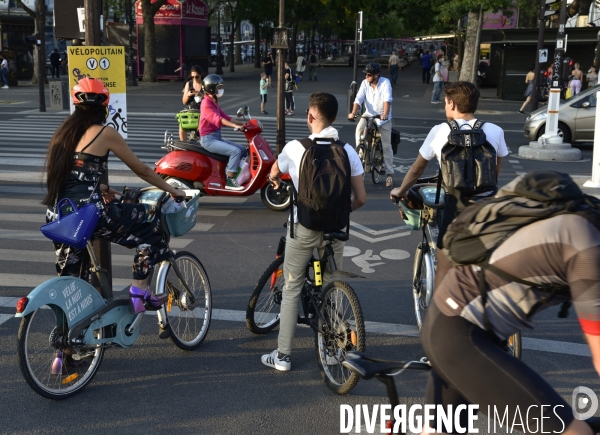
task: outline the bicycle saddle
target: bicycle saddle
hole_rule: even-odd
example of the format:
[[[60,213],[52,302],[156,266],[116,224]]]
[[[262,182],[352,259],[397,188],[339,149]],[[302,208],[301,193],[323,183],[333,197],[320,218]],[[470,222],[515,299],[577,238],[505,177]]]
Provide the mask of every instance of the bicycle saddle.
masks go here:
[[[404,369],[430,370],[431,366],[427,363],[416,361],[395,361],[373,358],[361,352],[352,351],[347,353],[345,361],[343,361],[343,365],[356,373],[363,378],[368,380],[378,375],[395,370]]]
[[[337,240],[342,241],[347,241],[349,237],[348,233],[342,231],[339,231],[335,232],[325,232],[323,235],[323,239],[327,241],[333,241]]]

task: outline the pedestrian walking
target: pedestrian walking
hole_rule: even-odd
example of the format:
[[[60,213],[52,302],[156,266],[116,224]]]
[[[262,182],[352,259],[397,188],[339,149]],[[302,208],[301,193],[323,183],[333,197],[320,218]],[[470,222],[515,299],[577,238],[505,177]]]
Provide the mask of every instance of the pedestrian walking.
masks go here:
[[[317,58],[315,54],[314,50],[311,50],[309,57],[309,81],[312,81],[313,77],[316,82],[317,80],[316,70],[317,66]]]
[[[1,59],[0,66],[0,71],[4,85],[1,89],[7,89],[9,88],[8,83],[8,63],[6,57],[3,56],[5,55],[0,55],[0,61]]]
[[[270,87],[272,86],[271,79],[273,72],[273,68],[274,62],[273,58],[272,53],[271,51],[268,51],[263,59],[263,65],[265,74],[266,74],[268,86]]]
[[[431,57],[429,53],[429,51],[425,51],[425,53],[421,59],[422,67],[422,82],[428,84],[429,84],[431,77]]]
[[[531,100],[534,89],[535,69],[535,65],[532,64],[528,73],[526,76],[525,81],[527,83],[527,87],[524,94],[526,98],[525,102],[522,105],[518,113],[525,115],[524,109]]]
[[[302,53],[297,59],[296,66],[296,71],[299,76],[300,76],[300,80],[302,80],[304,71],[305,71],[306,65],[306,60]]]
[[[437,57],[437,61],[435,65],[433,81],[434,87],[432,94],[431,104],[439,104],[443,102],[440,100],[441,94],[444,88],[444,81],[445,67],[442,62],[444,61],[444,55],[440,53]]]
[[[294,115],[295,104],[293,94],[294,83],[295,84],[293,75],[292,71],[287,62],[284,63],[285,68],[284,72],[285,86],[284,90],[285,98],[285,114],[289,116]]]
[[[269,113],[265,111],[265,106],[267,102],[268,85],[266,73],[262,72],[260,75],[260,79],[261,78],[259,87],[261,104],[261,114],[267,114]]]
[[[56,47],[50,55],[50,59],[51,67],[52,78],[57,77],[55,78],[60,78],[59,72],[60,60],[60,56]]]
[[[395,86],[397,83],[398,73],[400,66],[400,60],[395,51],[392,51],[392,54],[389,59],[389,63],[388,68],[390,75],[392,86]]]

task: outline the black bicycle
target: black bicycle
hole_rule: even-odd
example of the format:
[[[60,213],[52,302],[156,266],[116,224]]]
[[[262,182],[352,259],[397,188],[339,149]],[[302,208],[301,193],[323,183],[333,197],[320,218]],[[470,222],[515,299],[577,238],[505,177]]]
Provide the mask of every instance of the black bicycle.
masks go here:
[[[322,377],[328,387],[338,394],[345,394],[353,389],[360,377],[342,365],[346,358],[347,352],[354,351],[363,352],[366,348],[365,328],[362,311],[357,296],[349,284],[338,279],[323,287],[323,273],[329,265],[329,272],[338,276],[353,278],[361,276],[337,269],[331,244],[337,240],[344,241],[348,239],[347,232],[328,232],[323,235],[326,244],[322,258],[312,257],[307,266],[305,282],[301,294],[303,316],[298,315],[298,324],[307,325],[314,330],[317,359]],[[280,320],[280,311],[285,283],[283,268],[285,245],[285,237],[280,238],[275,261],[266,269],[253,290],[246,312],[246,323],[249,330],[256,334],[265,334],[277,326]]]
[[[420,361],[397,361],[374,358],[360,352],[349,352],[343,365],[357,375],[366,380],[375,378],[382,382],[385,386],[392,410],[400,404],[394,377],[407,370],[430,370],[431,366],[428,362]],[[600,434],[600,417],[593,417],[585,420],[592,429],[595,434]],[[391,433],[396,434],[401,432],[393,432],[394,423],[392,411],[392,420],[388,421],[388,428],[392,428]]]
[[[357,153],[363,166],[363,179],[367,173],[371,173],[373,184],[379,183],[381,176],[386,174],[384,166],[383,150],[381,136],[375,120],[380,119],[380,115],[369,117],[364,115],[361,117],[367,120],[367,124],[360,136],[360,140],[356,148]],[[357,115],[354,119],[359,118]]]

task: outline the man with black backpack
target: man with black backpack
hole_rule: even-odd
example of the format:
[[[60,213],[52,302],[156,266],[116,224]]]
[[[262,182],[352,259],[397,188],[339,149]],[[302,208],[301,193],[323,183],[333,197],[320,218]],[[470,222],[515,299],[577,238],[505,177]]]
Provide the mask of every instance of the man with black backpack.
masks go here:
[[[492,194],[496,191],[497,178],[501,168],[502,158],[508,155],[508,150],[505,142],[503,129],[494,124],[481,121],[474,117],[480,95],[478,90],[471,82],[453,82],[445,86],[445,110],[448,121],[432,128],[420,149],[416,160],[408,171],[400,187],[390,191],[390,197],[406,197],[409,188],[414,185],[423,174],[430,160],[436,156],[440,164],[440,186],[446,191],[445,200],[444,217],[439,226],[438,246],[440,249],[444,233],[448,225],[457,215],[469,198]]]
[[[351,212],[361,207],[366,201],[362,165],[353,147],[340,141],[337,130],[331,125],[336,119],[339,104],[333,95],[326,93],[312,93],[309,98],[309,108],[307,112],[307,124],[311,134],[308,138],[287,143],[271,170],[269,181],[278,189],[280,184],[279,173],[284,172],[289,173],[292,179],[294,192],[284,258],[284,273],[286,284],[281,305],[278,348],[271,353],[262,356],[261,361],[266,365],[281,371],[291,370],[292,341],[295,334],[300,296],[304,281],[306,268],[314,249],[318,249],[321,256],[324,246],[323,233],[331,231],[348,231]],[[332,244],[337,269],[342,268],[344,242],[337,241]],[[331,281],[331,276],[325,270],[323,286]]]
[[[573,393],[574,410],[552,386],[524,362],[512,356],[504,350],[506,339],[518,331],[533,330],[532,316],[542,310],[562,303],[559,316],[565,318],[571,302],[590,349],[594,368],[600,375],[600,226],[600,200],[584,194],[568,175],[550,171],[540,171],[521,175],[500,190],[494,198],[469,206],[452,223],[447,230],[444,242],[444,254],[454,265],[436,287],[431,303],[427,310],[421,335],[425,352],[433,368],[429,377],[425,403],[439,410],[471,404],[479,404],[479,410],[493,419],[497,412],[524,428],[539,428],[542,433],[592,434],[592,430],[581,420],[590,416],[578,414],[586,408],[574,401],[577,393]],[[468,424],[467,407],[454,426]],[[447,428],[435,427],[436,432],[448,432]],[[433,424],[441,420],[432,415]]]

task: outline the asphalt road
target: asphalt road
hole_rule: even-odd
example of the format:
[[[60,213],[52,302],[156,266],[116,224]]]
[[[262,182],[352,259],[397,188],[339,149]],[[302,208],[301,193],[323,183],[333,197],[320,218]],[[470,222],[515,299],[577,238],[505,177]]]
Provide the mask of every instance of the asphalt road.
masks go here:
[[[14,319],[14,298],[23,296],[54,273],[52,246],[39,232],[45,210],[37,203],[41,197],[41,167],[50,136],[66,115],[62,113],[37,113],[37,88],[24,86],[0,93],[0,375],[0,433],[16,434],[85,433],[328,434],[340,433],[340,404],[387,404],[384,386],[376,381],[361,381],[348,396],[336,396],[325,387],[319,375],[311,330],[298,328],[291,372],[281,373],[262,365],[259,357],[277,347],[277,331],[258,337],[248,331],[242,319],[253,286],[272,260],[287,214],[269,211],[256,195],[236,201],[203,197],[197,229],[176,240],[180,249],[189,250],[199,257],[210,276],[215,310],[234,310],[233,321],[217,312],[206,341],[196,352],[185,352],[158,338],[155,318],[145,317],[139,340],[132,349],[109,349],[94,381],[80,395],[62,402],[46,401],[28,388],[19,371],[15,351],[19,320]],[[406,229],[382,182],[377,186],[366,178],[367,204],[352,215],[351,236],[342,268],[366,276],[350,282],[358,295],[368,325],[367,346],[368,353],[394,359],[411,359],[423,356],[412,309],[411,282],[413,255],[420,236]],[[573,312],[567,320],[556,318],[557,308],[536,315],[536,330],[524,333],[523,360],[543,375],[570,402],[573,389],[581,384],[598,390],[598,381]],[[180,109],[180,83],[142,84],[128,93],[128,142],[141,158],[151,164],[164,153],[160,148],[164,129],[177,129],[173,113]],[[420,83],[418,65],[401,72],[401,83],[394,91],[394,124],[403,137],[395,161],[397,184],[414,159],[429,129],[444,119],[443,105],[429,105],[431,87]],[[519,145],[526,144],[522,132],[524,118],[516,113],[521,103],[484,98],[480,103],[479,117],[504,128],[511,156],[505,160],[501,176],[502,184],[525,170],[548,168],[565,171],[583,180],[590,177],[592,144],[582,145],[583,162],[563,163],[524,160],[515,156]],[[318,82],[302,82],[296,94],[296,115],[287,119],[287,139],[308,135],[303,115],[311,91],[333,92],[341,102],[337,125],[342,140],[353,142],[354,125],[345,121],[346,89],[352,75],[349,68],[318,69]],[[247,69],[236,74],[225,73],[226,93],[220,104],[230,113],[246,103],[258,115],[258,71]],[[404,373],[398,377],[400,403],[422,403],[427,375],[420,373]],[[130,277],[128,259],[114,260],[113,277],[123,283]],[[275,145],[274,115],[261,116],[268,142]],[[111,176],[122,176],[123,185],[133,177],[111,160]],[[133,256],[133,252],[114,246],[113,256]],[[275,114],[275,94],[271,94],[266,110]],[[481,416],[480,433],[488,432]],[[226,136],[241,139],[235,132]],[[435,172],[433,163],[428,171]]]

